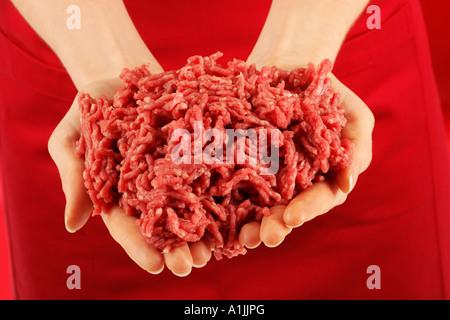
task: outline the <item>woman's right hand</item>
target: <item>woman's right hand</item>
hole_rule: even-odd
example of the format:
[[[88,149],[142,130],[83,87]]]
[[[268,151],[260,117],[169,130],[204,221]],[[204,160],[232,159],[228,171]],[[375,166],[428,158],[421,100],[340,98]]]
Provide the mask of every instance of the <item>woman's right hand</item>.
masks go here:
[[[108,212],[103,212],[101,215],[105,224],[111,235],[123,248],[132,260],[142,268],[153,274],[158,274],[166,267],[178,276],[185,276],[191,272],[192,267],[203,267],[211,257],[211,250],[209,245],[202,240],[195,243],[172,249],[170,252],[164,253],[148,244],[139,229],[136,216],[127,215],[119,206],[115,206]],[[49,152],[59,171],[66,200],[65,215],[65,224],[68,232],[75,232],[84,226],[91,215],[93,206],[84,186],[83,172],[85,167],[84,160],[75,154],[76,143],[80,137],[80,114],[77,96],[72,105],[51,136],[48,143]],[[88,92],[93,98],[104,94],[110,99],[121,85],[119,78],[97,81],[84,86],[80,91]]]

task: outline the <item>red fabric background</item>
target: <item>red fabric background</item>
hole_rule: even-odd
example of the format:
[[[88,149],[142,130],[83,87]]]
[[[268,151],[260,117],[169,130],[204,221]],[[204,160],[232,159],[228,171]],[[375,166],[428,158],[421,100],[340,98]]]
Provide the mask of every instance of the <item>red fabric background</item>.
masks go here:
[[[427,23],[428,30],[433,59],[433,63],[437,81],[448,125],[450,122],[450,90],[450,80],[448,76],[450,73],[450,64],[447,59],[450,55],[450,45],[442,39],[449,39],[450,34],[448,27],[445,26],[450,10],[450,3],[442,2],[438,5],[434,2],[421,1],[423,5],[424,13]],[[3,215],[0,215],[0,299],[8,299],[11,297],[10,290],[8,253],[7,248],[6,235],[4,226]],[[450,126],[448,126],[448,134],[450,138]],[[225,58],[229,58],[233,53],[227,53],[230,55]],[[2,200],[0,196],[0,206]],[[0,194],[2,194],[0,186]],[[172,67],[179,67],[177,65]]]
[[[450,14],[450,2],[446,1],[440,1],[438,2],[421,0],[421,3],[423,12],[425,17],[432,56],[432,60],[440,96],[444,113],[445,120],[447,127],[447,136],[450,145],[450,68],[450,64],[449,60],[450,54],[450,44],[447,39],[450,39],[450,29],[448,25],[448,21]]]

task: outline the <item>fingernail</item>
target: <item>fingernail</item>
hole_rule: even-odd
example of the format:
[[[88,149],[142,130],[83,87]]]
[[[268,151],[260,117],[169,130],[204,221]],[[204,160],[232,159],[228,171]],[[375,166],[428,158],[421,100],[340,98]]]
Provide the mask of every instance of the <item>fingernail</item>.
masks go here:
[[[265,242],[265,246],[271,248],[277,247],[279,245],[284,241],[282,239],[279,243],[272,245],[266,244]]]
[[[283,219],[285,223],[286,226],[290,228],[295,228],[300,226],[305,222],[306,216],[303,214],[298,215],[298,209],[294,208],[297,206],[290,204],[292,205],[288,205],[283,215]],[[294,222],[288,220],[295,220]],[[298,217],[298,219],[294,218]],[[291,218],[293,217],[294,219]]]
[[[260,241],[255,245],[245,245],[246,248],[250,249],[254,249],[258,247],[261,243],[261,241]]]
[[[349,189],[347,193],[348,194],[353,190],[356,184],[357,178],[358,180],[359,170],[356,168],[355,168],[352,173],[352,174],[349,179]]]
[[[164,269],[164,263],[161,268],[159,270],[152,272],[147,270],[147,272],[149,272],[151,274],[156,275],[161,273]]]
[[[202,264],[193,264],[192,266],[195,268],[202,268],[203,267],[208,263],[206,262]]]
[[[176,273],[172,271],[173,274],[179,277],[186,277],[191,273],[192,269],[190,269],[184,273]]]
[[[65,226],[66,230],[70,233],[74,233],[77,231],[75,230],[74,230],[70,228],[69,229],[68,222],[68,216],[66,213],[64,214]]]
[[[354,167],[350,174],[348,178],[348,183],[346,187],[344,184],[344,188],[341,188],[342,192],[343,192],[348,195],[353,189],[355,187],[357,178],[358,178],[359,173],[359,169],[356,167]]]
[[[292,227],[290,226],[287,227],[296,228],[301,226],[305,223],[303,222],[302,222],[297,225]]]
[[[264,243],[266,247],[273,248],[278,246],[283,242],[285,238],[281,239],[278,243],[274,244],[270,244],[270,245],[266,243]]]
[[[299,227],[304,224],[304,222],[303,220],[305,219],[301,219],[301,221],[303,221],[296,225],[291,225],[286,223],[286,226],[290,228],[295,228]]]

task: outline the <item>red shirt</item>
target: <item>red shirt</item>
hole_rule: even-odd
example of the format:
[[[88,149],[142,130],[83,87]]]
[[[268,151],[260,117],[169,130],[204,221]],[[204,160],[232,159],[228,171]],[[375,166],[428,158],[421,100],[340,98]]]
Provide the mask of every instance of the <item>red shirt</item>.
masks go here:
[[[48,138],[71,104],[77,90],[54,54],[32,30],[8,1],[0,1],[0,143],[4,184],[5,214],[9,237],[14,297],[24,299],[120,298],[135,299],[240,299],[415,298],[450,298],[450,206],[447,197],[450,180],[450,167],[444,128],[427,46],[427,41],[418,0],[380,0],[371,2],[381,8],[381,29],[369,30],[365,24],[369,14],[363,13],[350,32],[338,56],[334,72],[339,79],[363,99],[375,114],[376,122],[373,138],[373,160],[371,166],[358,180],[357,186],[344,204],[293,231],[279,247],[250,249],[246,256],[218,261],[211,260],[204,268],[194,269],[188,277],[178,278],[166,270],[156,277],[140,269],[111,237],[99,217],[91,218],[85,227],[74,234],[67,233],[63,223],[64,199],[57,170],[47,151]],[[139,31],[152,52],[165,69],[179,68],[190,55],[208,55],[220,50],[226,53],[223,62],[235,57],[246,59],[257,39],[269,9],[270,1],[253,0],[205,1],[147,1],[127,0],[126,4]],[[79,265],[81,273],[81,289],[68,289],[66,269],[71,265]],[[371,289],[367,287],[368,271],[372,265],[380,267],[381,289]]]

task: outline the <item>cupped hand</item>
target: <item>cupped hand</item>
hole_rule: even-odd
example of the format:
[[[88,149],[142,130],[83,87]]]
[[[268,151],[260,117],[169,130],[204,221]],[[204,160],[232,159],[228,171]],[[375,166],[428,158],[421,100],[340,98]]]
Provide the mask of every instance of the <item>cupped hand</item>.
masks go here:
[[[181,276],[189,275],[193,267],[203,267],[211,257],[211,250],[209,245],[202,241],[176,248],[164,253],[148,244],[136,223],[138,217],[127,215],[120,207],[116,206],[109,211],[101,214],[103,220],[113,239],[119,243],[133,261],[145,270],[153,274],[158,274],[166,267],[176,275]],[[84,226],[91,215],[93,205],[86,191],[83,178],[84,160],[75,154],[76,143],[80,137],[80,113],[77,97],[74,102],[51,136],[48,143],[48,150],[59,171],[66,200],[65,215],[65,224],[68,232],[75,232]],[[111,79],[94,82],[84,86],[81,91],[88,92],[93,98],[105,94],[110,99],[121,85],[120,79]]]
[[[333,179],[315,183],[310,187],[300,193],[286,206],[275,206],[270,209],[271,215],[263,217],[261,223],[251,222],[242,227],[239,236],[239,241],[248,248],[255,248],[262,242],[269,247],[278,246],[293,229],[312,219],[329,211],[333,208],[343,203],[354,187],[359,175],[366,170],[372,160],[372,133],[374,126],[374,116],[365,103],[354,93],[337,79],[334,75],[330,74],[329,77],[336,92],[340,93],[341,103],[344,107],[347,122],[342,132],[342,138],[348,139],[353,142],[354,146],[351,165],[343,170],[338,171]]]

